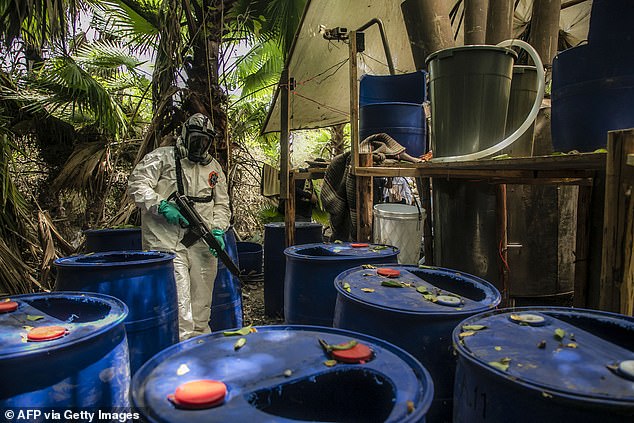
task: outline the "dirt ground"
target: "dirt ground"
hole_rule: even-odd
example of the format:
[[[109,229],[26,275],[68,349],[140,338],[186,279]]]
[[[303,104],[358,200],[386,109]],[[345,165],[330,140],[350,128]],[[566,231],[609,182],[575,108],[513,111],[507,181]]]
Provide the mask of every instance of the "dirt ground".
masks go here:
[[[264,282],[262,278],[256,278],[245,283],[242,290],[243,300],[244,326],[250,325],[257,326],[283,324],[284,320],[281,318],[270,317],[265,315],[264,300]]]

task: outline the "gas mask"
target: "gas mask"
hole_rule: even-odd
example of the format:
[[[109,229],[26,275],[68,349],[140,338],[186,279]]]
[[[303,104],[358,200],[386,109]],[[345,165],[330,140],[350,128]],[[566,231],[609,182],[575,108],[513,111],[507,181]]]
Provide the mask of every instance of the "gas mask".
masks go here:
[[[212,158],[209,153],[209,149],[215,135],[215,131],[208,117],[200,113],[196,113],[189,118],[183,125],[181,140],[186,153],[186,157],[192,162],[205,165],[211,162]]]
[[[206,161],[210,158],[209,152],[209,148],[211,145],[212,139],[209,135],[199,132],[190,132],[186,141],[185,142],[185,147],[187,151],[187,158],[191,161],[197,163],[202,163]]]

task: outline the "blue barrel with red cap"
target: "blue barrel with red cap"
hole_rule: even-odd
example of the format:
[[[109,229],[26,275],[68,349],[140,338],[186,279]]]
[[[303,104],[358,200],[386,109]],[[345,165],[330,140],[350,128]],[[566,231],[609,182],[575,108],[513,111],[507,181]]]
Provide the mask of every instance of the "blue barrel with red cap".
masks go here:
[[[211,330],[215,331],[238,327],[243,325],[242,288],[239,279],[231,273],[221,260],[218,260],[218,265],[217,274],[214,283],[214,289],[212,295],[211,313],[209,323]],[[232,227],[223,236],[225,243],[225,249],[230,258],[239,266],[238,253],[235,234]]]
[[[128,312],[126,305],[118,299],[106,295],[70,292],[19,295],[0,299],[0,371],[3,380],[0,384],[0,409],[25,408],[96,408],[105,409],[129,406],[128,394],[130,383],[130,373],[124,320]]]
[[[397,247],[380,244],[358,243],[320,243],[289,247],[284,252],[287,258],[286,264],[285,287],[285,322],[291,324],[303,324],[325,326],[332,326],[337,292],[333,285],[335,279],[342,271],[361,265],[370,265],[380,263],[397,263],[397,257],[400,251]]]
[[[453,342],[458,355],[454,401],[454,422],[472,422],[512,421],[516,423],[543,422],[610,423],[634,421],[634,318],[616,314],[589,310],[553,307],[529,307],[494,311],[478,314],[463,321],[453,331]]]
[[[429,413],[430,421],[439,422],[451,422],[451,403],[453,395],[453,377],[456,361],[452,351],[451,336],[454,327],[464,318],[497,306],[501,299],[500,294],[493,285],[477,277],[453,270],[427,266],[395,265],[378,267],[373,269],[357,267],[344,272],[337,276],[334,284],[337,292],[334,326],[376,336],[403,348],[415,357],[430,371],[435,387],[435,398]]]
[[[132,401],[149,422],[168,422],[172,423],[197,421],[236,422],[357,421],[362,422],[424,422],[433,394],[433,385],[426,369],[408,353],[382,340],[365,335],[331,328],[302,326],[268,326],[200,336],[178,344],[156,355],[135,374],[132,384]]]
[[[55,291],[75,291],[96,292],[114,296],[125,302],[129,309],[129,314],[125,322],[130,354],[130,366],[133,373],[148,359],[158,352],[178,341],[178,314],[176,288],[173,262],[175,255],[169,252],[153,251],[112,251],[58,258],[54,263],[57,271]]]

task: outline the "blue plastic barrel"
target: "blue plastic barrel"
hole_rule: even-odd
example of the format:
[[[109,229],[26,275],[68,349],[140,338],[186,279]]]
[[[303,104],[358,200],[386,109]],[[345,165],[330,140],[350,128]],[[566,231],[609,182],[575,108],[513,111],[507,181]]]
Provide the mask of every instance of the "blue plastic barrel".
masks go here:
[[[400,265],[388,267],[401,273],[395,278],[382,277],[379,270],[356,267],[338,275],[334,283],[337,293],[334,326],[372,335],[392,343],[408,351],[428,369],[434,382],[435,390],[434,402],[429,412],[430,422],[451,422],[451,403],[453,395],[453,376],[457,359],[452,353],[451,334],[455,326],[466,317],[497,306],[500,301],[500,294],[493,285],[477,277],[449,269]],[[383,286],[390,283],[397,286]]]
[[[285,287],[285,322],[291,324],[302,324],[326,326],[332,326],[336,300],[337,292],[333,285],[335,278],[342,272],[353,267],[383,263],[397,263],[397,257],[400,251],[397,247],[380,244],[347,243],[320,243],[289,247],[284,252],[287,258],[286,264]]]
[[[622,47],[624,43],[631,43],[634,39],[634,29],[631,24],[634,19],[634,3],[630,0],[593,0],[589,26],[588,39],[591,44],[605,44],[616,43]]]
[[[96,229],[86,230],[83,232],[86,238],[86,252],[92,252],[119,251],[142,250],[142,239],[141,228],[123,228],[121,229]]]
[[[54,262],[57,272],[55,291],[75,291],[96,292],[113,296],[123,301],[129,307],[129,314],[125,322],[130,354],[130,367],[133,373],[148,359],[158,352],[178,341],[178,319],[177,298],[173,263],[174,253],[155,251],[113,251],[59,258]]]
[[[14,409],[16,420],[20,420],[16,408],[41,410],[48,407],[63,408],[99,408],[105,411],[113,407],[127,407],[130,382],[130,373],[124,321],[128,312],[126,305],[115,298],[106,295],[69,292],[65,293],[30,294],[10,297],[17,310],[0,313],[0,371],[3,380],[0,384],[0,410]],[[53,327],[49,333],[62,336],[54,339],[35,341],[30,338],[44,327]],[[5,298],[0,300],[6,310]]]
[[[330,328],[295,326],[268,326],[257,328],[257,332],[245,336],[246,343],[238,351],[233,346],[240,337],[225,336],[221,333],[206,335],[180,343],[160,353],[147,362],[133,378],[132,389],[132,402],[149,422],[279,422],[311,421],[348,422],[424,422],[433,394],[433,386],[428,373],[422,365],[406,352],[384,341],[364,335]],[[175,407],[167,398],[182,384],[197,380],[213,380],[223,382],[227,388],[224,403],[211,408],[192,410]],[[353,340],[368,346],[372,353],[366,362],[354,364],[338,363],[330,367],[324,364],[330,357],[320,345],[320,338],[329,344],[341,344]]]
[[[374,75],[366,74],[361,77],[359,85],[359,105],[362,107],[370,104],[383,103],[405,103],[422,104],[427,99],[426,80],[426,72],[421,70],[416,72],[393,75]]]
[[[222,330],[232,328],[241,327],[243,323],[242,294],[240,283],[237,277],[230,272],[221,260],[218,260],[218,269],[215,281],[212,297],[211,314],[209,324],[210,328],[214,331]],[[224,233],[225,249],[230,258],[238,265],[238,255],[235,234],[232,228]]]
[[[359,113],[359,137],[361,141],[371,135],[379,133],[387,133],[406,149],[407,153],[416,157],[427,152],[426,133],[426,120],[422,105],[426,99],[426,74],[423,70],[411,73],[396,75],[364,75],[360,80],[359,99],[360,106]]]
[[[285,222],[276,222],[274,223],[265,224],[264,237],[264,295],[265,315],[273,317],[284,317],[284,286],[286,261],[284,253],[285,245]],[[320,223],[300,222],[296,222],[295,227],[295,243],[298,245],[319,242],[323,241],[322,231],[323,227]]]
[[[454,421],[471,423],[511,421],[517,423],[547,422],[610,423],[634,421],[634,318],[615,314],[581,309],[539,307],[508,309],[478,314],[463,321],[453,332],[453,340],[458,356],[454,402]]]
[[[262,267],[263,247],[261,244],[253,242],[237,242],[237,248],[240,266],[241,271],[248,275],[249,274],[262,274]]]
[[[634,127],[634,114],[630,112],[634,107],[634,55],[628,53],[620,43],[613,45],[584,45],[566,50],[558,54],[553,62],[552,103],[552,136],[554,150],[565,152],[575,150],[586,152],[607,146],[607,131]]]

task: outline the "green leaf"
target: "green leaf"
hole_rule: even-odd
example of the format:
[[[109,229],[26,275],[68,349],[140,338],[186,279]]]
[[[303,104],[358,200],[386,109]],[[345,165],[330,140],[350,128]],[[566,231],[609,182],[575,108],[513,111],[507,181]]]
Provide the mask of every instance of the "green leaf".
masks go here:
[[[509,362],[494,361],[487,363],[491,366],[499,370],[503,371],[507,371],[509,367],[509,365],[510,359]]]
[[[398,281],[388,280],[383,280],[381,283],[382,286],[398,288],[403,288],[403,284],[402,283]]]
[[[327,360],[322,363],[328,367],[332,367],[336,365],[337,363],[337,361],[335,360]]]
[[[427,300],[435,303],[436,301],[437,303],[437,297],[435,295],[431,294],[423,294],[423,297]]]
[[[32,321],[37,321],[45,318],[44,316],[38,315],[27,315],[27,320]]]
[[[351,292],[351,288],[349,282],[348,284],[347,282],[343,284],[343,289],[347,291],[347,292]]]
[[[247,340],[246,338],[241,338],[237,340],[234,345],[234,350],[237,350],[241,348],[246,344]]]
[[[497,351],[501,351],[502,349],[502,347],[500,346],[496,346],[493,348]]]
[[[331,350],[347,350],[351,349],[357,345],[359,341],[354,340],[350,340],[350,341],[341,344],[329,345],[329,346]]]
[[[429,292],[425,286],[418,286],[416,289],[416,291],[422,294],[425,294],[429,293]]]
[[[364,264],[360,266],[364,269],[376,269],[376,266],[375,266],[368,264]]]
[[[375,292],[375,289],[369,288],[361,288],[361,291],[368,293],[372,293]]]
[[[558,327],[555,331],[554,336],[557,340],[561,341],[563,340],[565,336],[565,332],[563,329],[559,328]]]
[[[225,336],[245,336],[251,333],[252,329],[251,325],[247,326],[235,331],[224,331],[223,334]]]
[[[466,331],[477,331],[482,330],[487,328],[487,326],[479,325],[465,325],[461,327],[463,328],[462,329]]]
[[[475,335],[476,332],[474,331],[464,331],[466,332],[462,332],[459,334],[459,338],[462,339],[471,336]]]

